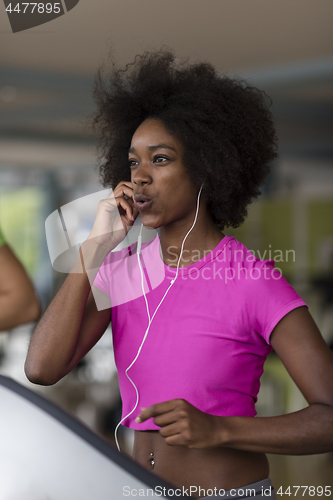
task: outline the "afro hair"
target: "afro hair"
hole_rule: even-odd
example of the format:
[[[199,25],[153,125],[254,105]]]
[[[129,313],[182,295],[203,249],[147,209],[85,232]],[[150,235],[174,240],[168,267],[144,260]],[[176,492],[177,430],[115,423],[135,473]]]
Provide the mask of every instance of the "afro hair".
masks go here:
[[[146,118],[158,118],[163,122],[167,130],[183,144],[184,150],[183,163],[195,185],[199,186],[204,183],[203,194],[214,222],[221,229],[229,226],[236,228],[243,222],[247,212],[247,206],[260,195],[260,189],[270,169],[269,163],[276,157],[276,134],[270,109],[271,101],[266,94],[241,79],[219,75],[210,63],[180,63],[171,51],[164,50],[136,56],[134,62],[121,69],[116,69],[114,61],[110,71],[100,68],[95,80],[93,96],[98,108],[93,118],[93,125],[99,136],[100,173],[103,185],[114,188],[120,182],[131,178],[128,157],[128,151],[133,133]]]

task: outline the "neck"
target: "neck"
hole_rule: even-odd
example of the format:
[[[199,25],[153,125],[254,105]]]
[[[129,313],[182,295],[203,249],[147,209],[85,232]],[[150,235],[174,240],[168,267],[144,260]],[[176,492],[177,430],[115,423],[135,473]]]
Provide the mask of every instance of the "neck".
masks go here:
[[[194,263],[202,258],[208,253],[214,249],[224,236],[214,225],[210,215],[205,206],[200,204],[200,209],[197,220],[192,230],[187,237],[184,246],[181,260],[178,267],[183,267]],[[195,213],[194,211],[193,216],[187,220],[177,221],[167,226],[160,227],[160,240],[162,256],[164,263],[171,267],[177,267],[183,241],[187,233],[193,224]]]

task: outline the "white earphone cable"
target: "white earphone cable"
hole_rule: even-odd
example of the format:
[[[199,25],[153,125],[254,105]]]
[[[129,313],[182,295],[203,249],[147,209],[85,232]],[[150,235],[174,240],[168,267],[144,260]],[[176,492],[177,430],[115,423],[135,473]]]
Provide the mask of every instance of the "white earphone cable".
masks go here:
[[[136,394],[136,402],[134,408],[124,417],[120,421],[117,425],[115,429],[114,435],[116,444],[118,451],[121,451],[117,437],[118,428],[126,418],[127,418],[134,412],[137,407],[139,400],[139,394],[137,388],[135,384],[128,374],[128,370],[133,366],[137,359],[140,353],[144,343],[147,337],[151,324],[157,312],[164,300],[169,291],[177,279],[178,275],[179,266],[183,251],[185,242],[188,236],[193,229],[195,224],[197,220],[199,209],[199,201],[203,185],[202,185],[198,193],[196,211],[194,221],[191,227],[187,233],[183,240],[179,257],[177,264],[176,273],[175,277],[172,279],[170,284],[157,307],[151,318],[150,315],[148,303],[144,288],[143,272],[141,264],[140,258],[142,239],[142,231],[143,225],[141,225],[140,232],[138,237],[137,252],[138,264],[140,269],[141,279],[141,284],[143,295],[145,300],[148,318],[148,326],[145,332],[143,339],[135,357],[129,366],[126,368],[125,373],[126,376],[133,386],[135,390]]]

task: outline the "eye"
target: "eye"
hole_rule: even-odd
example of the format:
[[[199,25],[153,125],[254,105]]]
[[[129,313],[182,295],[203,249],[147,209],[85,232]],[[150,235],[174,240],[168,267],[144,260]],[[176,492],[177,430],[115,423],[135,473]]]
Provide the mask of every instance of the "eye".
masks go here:
[[[130,159],[128,160],[129,164],[130,168],[131,168],[135,167],[138,163],[138,161],[133,159]]]
[[[153,161],[155,162],[153,163],[160,163],[158,164],[164,163],[170,160],[169,159],[169,158],[165,156],[163,156],[157,155],[159,156],[155,156]]]

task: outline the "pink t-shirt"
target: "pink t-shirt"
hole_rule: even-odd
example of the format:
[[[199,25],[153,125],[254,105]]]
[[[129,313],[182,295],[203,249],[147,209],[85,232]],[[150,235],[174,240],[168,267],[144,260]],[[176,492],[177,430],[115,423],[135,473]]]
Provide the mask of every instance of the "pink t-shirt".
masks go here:
[[[137,430],[158,430],[152,419],[140,424],[133,421],[140,412],[140,408],[180,397],[207,414],[221,416],[252,416],[256,415],[255,406],[265,359],[272,349],[270,345],[270,335],[276,324],[290,311],[301,306],[308,306],[274,266],[274,260],[259,260],[242,244],[233,237],[225,236],[211,252],[195,263],[179,269],[178,277],[156,314],[138,359],[128,373],[139,391],[139,402],[135,411],[122,424]],[[141,277],[134,246],[108,254],[97,275],[94,284],[111,298],[111,313],[114,350],[123,405],[123,418],[135,407],[136,392],[124,373],[135,357],[148,325],[148,318],[141,286]],[[166,266],[161,259],[159,249],[159,236],[150,242],[142,245],[141,260],[144,271],[144,284],[151,317],[176,273],[176,268]]]

